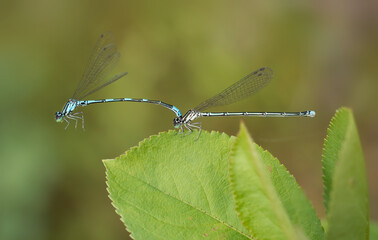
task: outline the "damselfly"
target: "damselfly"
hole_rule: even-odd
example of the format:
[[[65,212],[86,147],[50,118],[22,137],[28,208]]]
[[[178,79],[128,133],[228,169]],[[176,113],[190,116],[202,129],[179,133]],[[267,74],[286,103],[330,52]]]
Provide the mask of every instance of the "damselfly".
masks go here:
[[[194,127],[201,131],[201,123],[199,122],[192,123],[192,121],[200,117],[209,117],[232,116],[243,116],[266,117],[315,117],[315,111],[289,112],[202,112],[211,107],[227,105],[241,100],[254,94],[269,84],[273,75],[273,71],[269,68],[261,68],[249,74],[240,80],[213,97],[203,102],[196,107],[190,110],[183,116],[177,116],[173,122],[175,128],[179,128],[183,133],[184,127],[192,132]]]
[[[82,100],[82,99],[121,78],[127,74],[127,72],[120,73],[110,78],[106,78],[109,72],[113,69],[120,59],[120,54],[117,49],[117,47],[113,42],[113,34],[110,32],[106,32],[101,35],[96,44],[83,75],[82,78],[73,95],[67,102],[61,112],[55,112],[55,118],[57,122],[61,122],[64,120],[67,124],[65,130],[71,122],[68,120],[75,120],[75,128],[79,119],[82,121],[82,126],[84,129],[84,121],[83,112],[72,113],[79,106],[85,106],[98,103],[121,102],[139,102],[155,104],[162,106],[169,109],[175,113],[177,117],[181,117],[181,113],[179,109],[174,106],[158,100],[154,100],[130,98],[103,99],[97,100]]]

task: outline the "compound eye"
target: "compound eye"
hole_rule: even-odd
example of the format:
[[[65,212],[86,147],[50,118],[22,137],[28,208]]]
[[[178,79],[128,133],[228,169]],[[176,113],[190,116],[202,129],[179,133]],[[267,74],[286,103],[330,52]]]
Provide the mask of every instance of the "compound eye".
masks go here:
[[[63,116],[61,112],[56,112],[55,114],[55,118],[57,122],[61,121],[63,117]]]
[[[180,120],[177,118],[176,117],[173,121],[173,123],[175,127],[180,124]]]

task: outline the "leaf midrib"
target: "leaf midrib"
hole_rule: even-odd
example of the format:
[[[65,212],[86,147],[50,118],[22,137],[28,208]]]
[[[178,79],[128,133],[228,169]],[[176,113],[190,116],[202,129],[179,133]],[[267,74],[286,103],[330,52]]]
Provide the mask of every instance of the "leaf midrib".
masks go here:
[[[253,239],[252,236],[246,234],[237,229],[231,225],[227,224],[227,223],[222,221],[216,217],[206,212],[206,211],[196,207],[192,205],[184,200],[178,198],[167,193],[147,182],[127,172],[124,172],[124,173],[137,180],[158,191],[175,200],[181,202],[194,209],[199,211],[207,216],[208,216],[212,218],[220,223],[237,232],[243,236],[249,239]],[[127,190],[117,181],[118,177],[114,178],[114,182],[123,190]],[[116,177],[108,167],[109,176],[111,174]],[[156,217],[148,213],[146,214],[148,214],[156,219]],[[128,200],[123,199],[126,201]]]

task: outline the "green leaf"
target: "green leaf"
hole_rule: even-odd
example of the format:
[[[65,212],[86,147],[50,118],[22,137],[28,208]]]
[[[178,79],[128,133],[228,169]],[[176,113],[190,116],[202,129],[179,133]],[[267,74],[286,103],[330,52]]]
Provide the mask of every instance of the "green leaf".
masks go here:
[[[368,239],[369,233],[369,217],[368,192],[364,158],[355,122],[352,111],[347,108],[342,108],[337,111],[330,124],[324,146],[322,162],[323,166],[324,194],[324,200],[327,211],[327,239]]]
[[[226,135],[215,132],[209,133],[203,130],[200,137],[197,141],[198,131],[186,136],[177,135],[175,131],[169,131],[149,138],[116,159],[104,161],[107,172],[107,181],[109,193],[117,212],[121,217],[132,237],[136,239],[198,239],[206,237],[206,239],[253,239],[241,223],[234,209],[235,207],[228,181],[228,162],[233,139]]]
[[[370,240],[378,240],[378,223],[376,222],[370,222]]]
[[[289,174],[284,166],[268,152],[257,145],[253,143],[244,125],[242,125],[240,132],[235,142],[230,163],[230,175],[231,185],[236,203],[236,209],[241,220],[245,227],[258,239],[308,239],[324,239],[324,233],[319,220],[313,208],[296,182],[293,176]]]

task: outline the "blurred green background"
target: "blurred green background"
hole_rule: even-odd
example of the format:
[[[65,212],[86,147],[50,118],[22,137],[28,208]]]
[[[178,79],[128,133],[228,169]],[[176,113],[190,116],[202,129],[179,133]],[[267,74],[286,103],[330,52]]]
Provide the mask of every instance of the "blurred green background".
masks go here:
[[[128,239],[128,234],[107,197],[104,168],[101,160],[118,156],[148,136],[171,129],[174,114],[168,110],[154,105],[135,103],[102,104],[89,106],[84,109],[86,131],[70,126],[65,132],[63,124],[55,123],[54,116],[72,95],[97,39],[103,31],[112,31],[122,56],[116,72],[129,71],[126,77],[94,94],[88,99],[127,97],[159,99],[175,105],[184,112],[253,71],[267,65],[275,71],[274,79],[268,87],[255,96],[239,103],[213,110],[242,111],[293,111],[316,110],[317,118],[295,119],[244,118],[245,122],[256,142],[261,145],[284,163],[300,184],[314,205],[320,217],[325,216],[322,200],[321,159],[323,141],[329,121],[338,107],[349,106],[354,110],[366,159],[370,190],[371,218],[378,220],[377,158],[378,154],[377,100],[378,78],[378,2],[350,0],[344,1],[214,1],[77,1],[17,0],[0,2],[0,87],[1,91],[0,112],[0,239]],[[200,119],[204,129],[222,131],[234,136],[238,132],[240,118]]]

